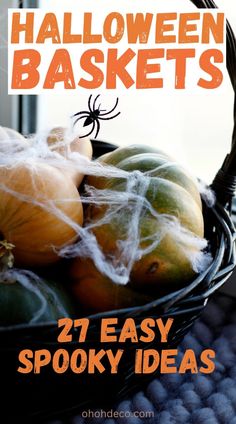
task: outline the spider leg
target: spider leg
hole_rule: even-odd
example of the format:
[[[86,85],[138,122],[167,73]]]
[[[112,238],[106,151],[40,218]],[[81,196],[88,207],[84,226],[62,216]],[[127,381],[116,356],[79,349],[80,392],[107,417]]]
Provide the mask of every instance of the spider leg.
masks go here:
[[[93,103],[93,111],[94,111],[96,107],[96,103],[97,99],[101,96],[99,95],[101,94],[97,95]]]
[[[88,105],[89,110],[92,114],[92,106],[91,105],[92,95],[89,96]]]
[[[100,130],[100,124],[98,118],[95,122],[97,123],[97,130],[94,138],[96,139]]]
[[[116,108],[118,104],[119,100],[117,97],[116,102],[114,106],[111,110],[106,112],[107,113],[105,113],[101,115],[100,113],[100,116],[104,116],[109,114],[113,112]]]
[[[101,120],[109,120],[113,119],[122,113],[120,112],[118,112],[118,113],[111,117],[102,117],[99,115],[98,119]]]
[[[71,118],[82,115],[83,114],[88,114],[89,116],[89,112],[85,111],[82,111],[77,113],[71,116],[73,117]]]
[[[79,118],[77,118],[73,124],[73,128],[77,123],[78,121],[84,118],[86,118],[90,116],[89,112],[83,112],[87,114],[84,114],[84,116],[79,116]],[[74,116],[76,116],[75,114]]]
[[[80,136],[80,138],[84,138],[89,136],[90,135],[91,135],[94,130],[96,121],[93,122],[92,130],[86,134],[82,136]]]

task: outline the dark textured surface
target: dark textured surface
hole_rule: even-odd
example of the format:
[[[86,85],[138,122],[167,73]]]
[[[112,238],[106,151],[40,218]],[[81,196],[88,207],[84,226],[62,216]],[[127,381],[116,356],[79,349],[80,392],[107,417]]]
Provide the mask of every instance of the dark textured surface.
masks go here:
[[[65,421],[59,420],[50,421],[50,424],[87,424],[91,423],[120,424],[139,424],[143,423],[168,424],[236,424],[236,300],[220,294],[210,301],[201,318],[195,324],[192,330],[185,338],[180,347],[180,353],[189,348],[194,349],[196,355],[207,347],[216,350],[216,370],[210,375],[197,374],[189,375],[169,374],[153,380],[144,391],[139,392],[129,399],[114,407],[113,411],[130,411],[130,417],[113,419],[97,418],[84,419],[81,415],[77,415]],[[149,420],[132,416],[132,411],[153,411],[155,417]]]

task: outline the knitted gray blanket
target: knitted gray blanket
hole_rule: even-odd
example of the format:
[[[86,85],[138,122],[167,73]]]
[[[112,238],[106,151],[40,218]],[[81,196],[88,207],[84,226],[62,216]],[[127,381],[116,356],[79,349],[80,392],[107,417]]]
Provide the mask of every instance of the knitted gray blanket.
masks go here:
[[[199,374],[167,374],[153,380],[144,391],[139,392],[129,399],[122,402],[114,407],[110,417],[104,417],[101,411],[87,411],[66,421],[67,424],[139,424],[143,423],[150,424],[236,424],[236,301],[231,298],[218,294],[214,299],[210,301],[200,319],[196,321],[192,330],[185,338],[180,347],[180,352],[189,349],[193,349],[197,356],[203,349],[212,348],[216,353],[216,370],[211,374],[207,375]],[[51,421],[50,424],[61,424],[61,421]],[[116,416],[115,411],[122,412],[121,416]]]

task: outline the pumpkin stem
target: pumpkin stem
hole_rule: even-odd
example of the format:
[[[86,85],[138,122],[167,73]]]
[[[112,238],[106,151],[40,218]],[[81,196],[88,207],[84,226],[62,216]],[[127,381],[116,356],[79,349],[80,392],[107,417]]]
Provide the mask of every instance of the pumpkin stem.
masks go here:
[[[15,246],[12,244],[7,242],[7,240],[3,240],[1,241],[0,242],[0,270],[3,271],[9,268],[12,268],[14,263],[14,256],[12,252]]]

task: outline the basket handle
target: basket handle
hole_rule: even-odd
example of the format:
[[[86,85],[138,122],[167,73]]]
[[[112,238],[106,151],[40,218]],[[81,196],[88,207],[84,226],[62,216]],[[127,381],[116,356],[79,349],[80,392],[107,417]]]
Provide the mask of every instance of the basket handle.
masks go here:
[[[227,56],[227,68],[231,81],[233,89],[235,93],[234,112],[234,127],[232,139],[232,144],[231,151],[226,157],[220,169],[216,175],[211,186],[215,193],[217,199],[224,207],[227,206],[231,207],[232,200],[234,196],[236,189],[236,39],[232,29],[228,21],[227,22],[227,38],[226,42]],[[191,0],[194,5],[198,8],[217,8],[217,7],[213,0]]]

